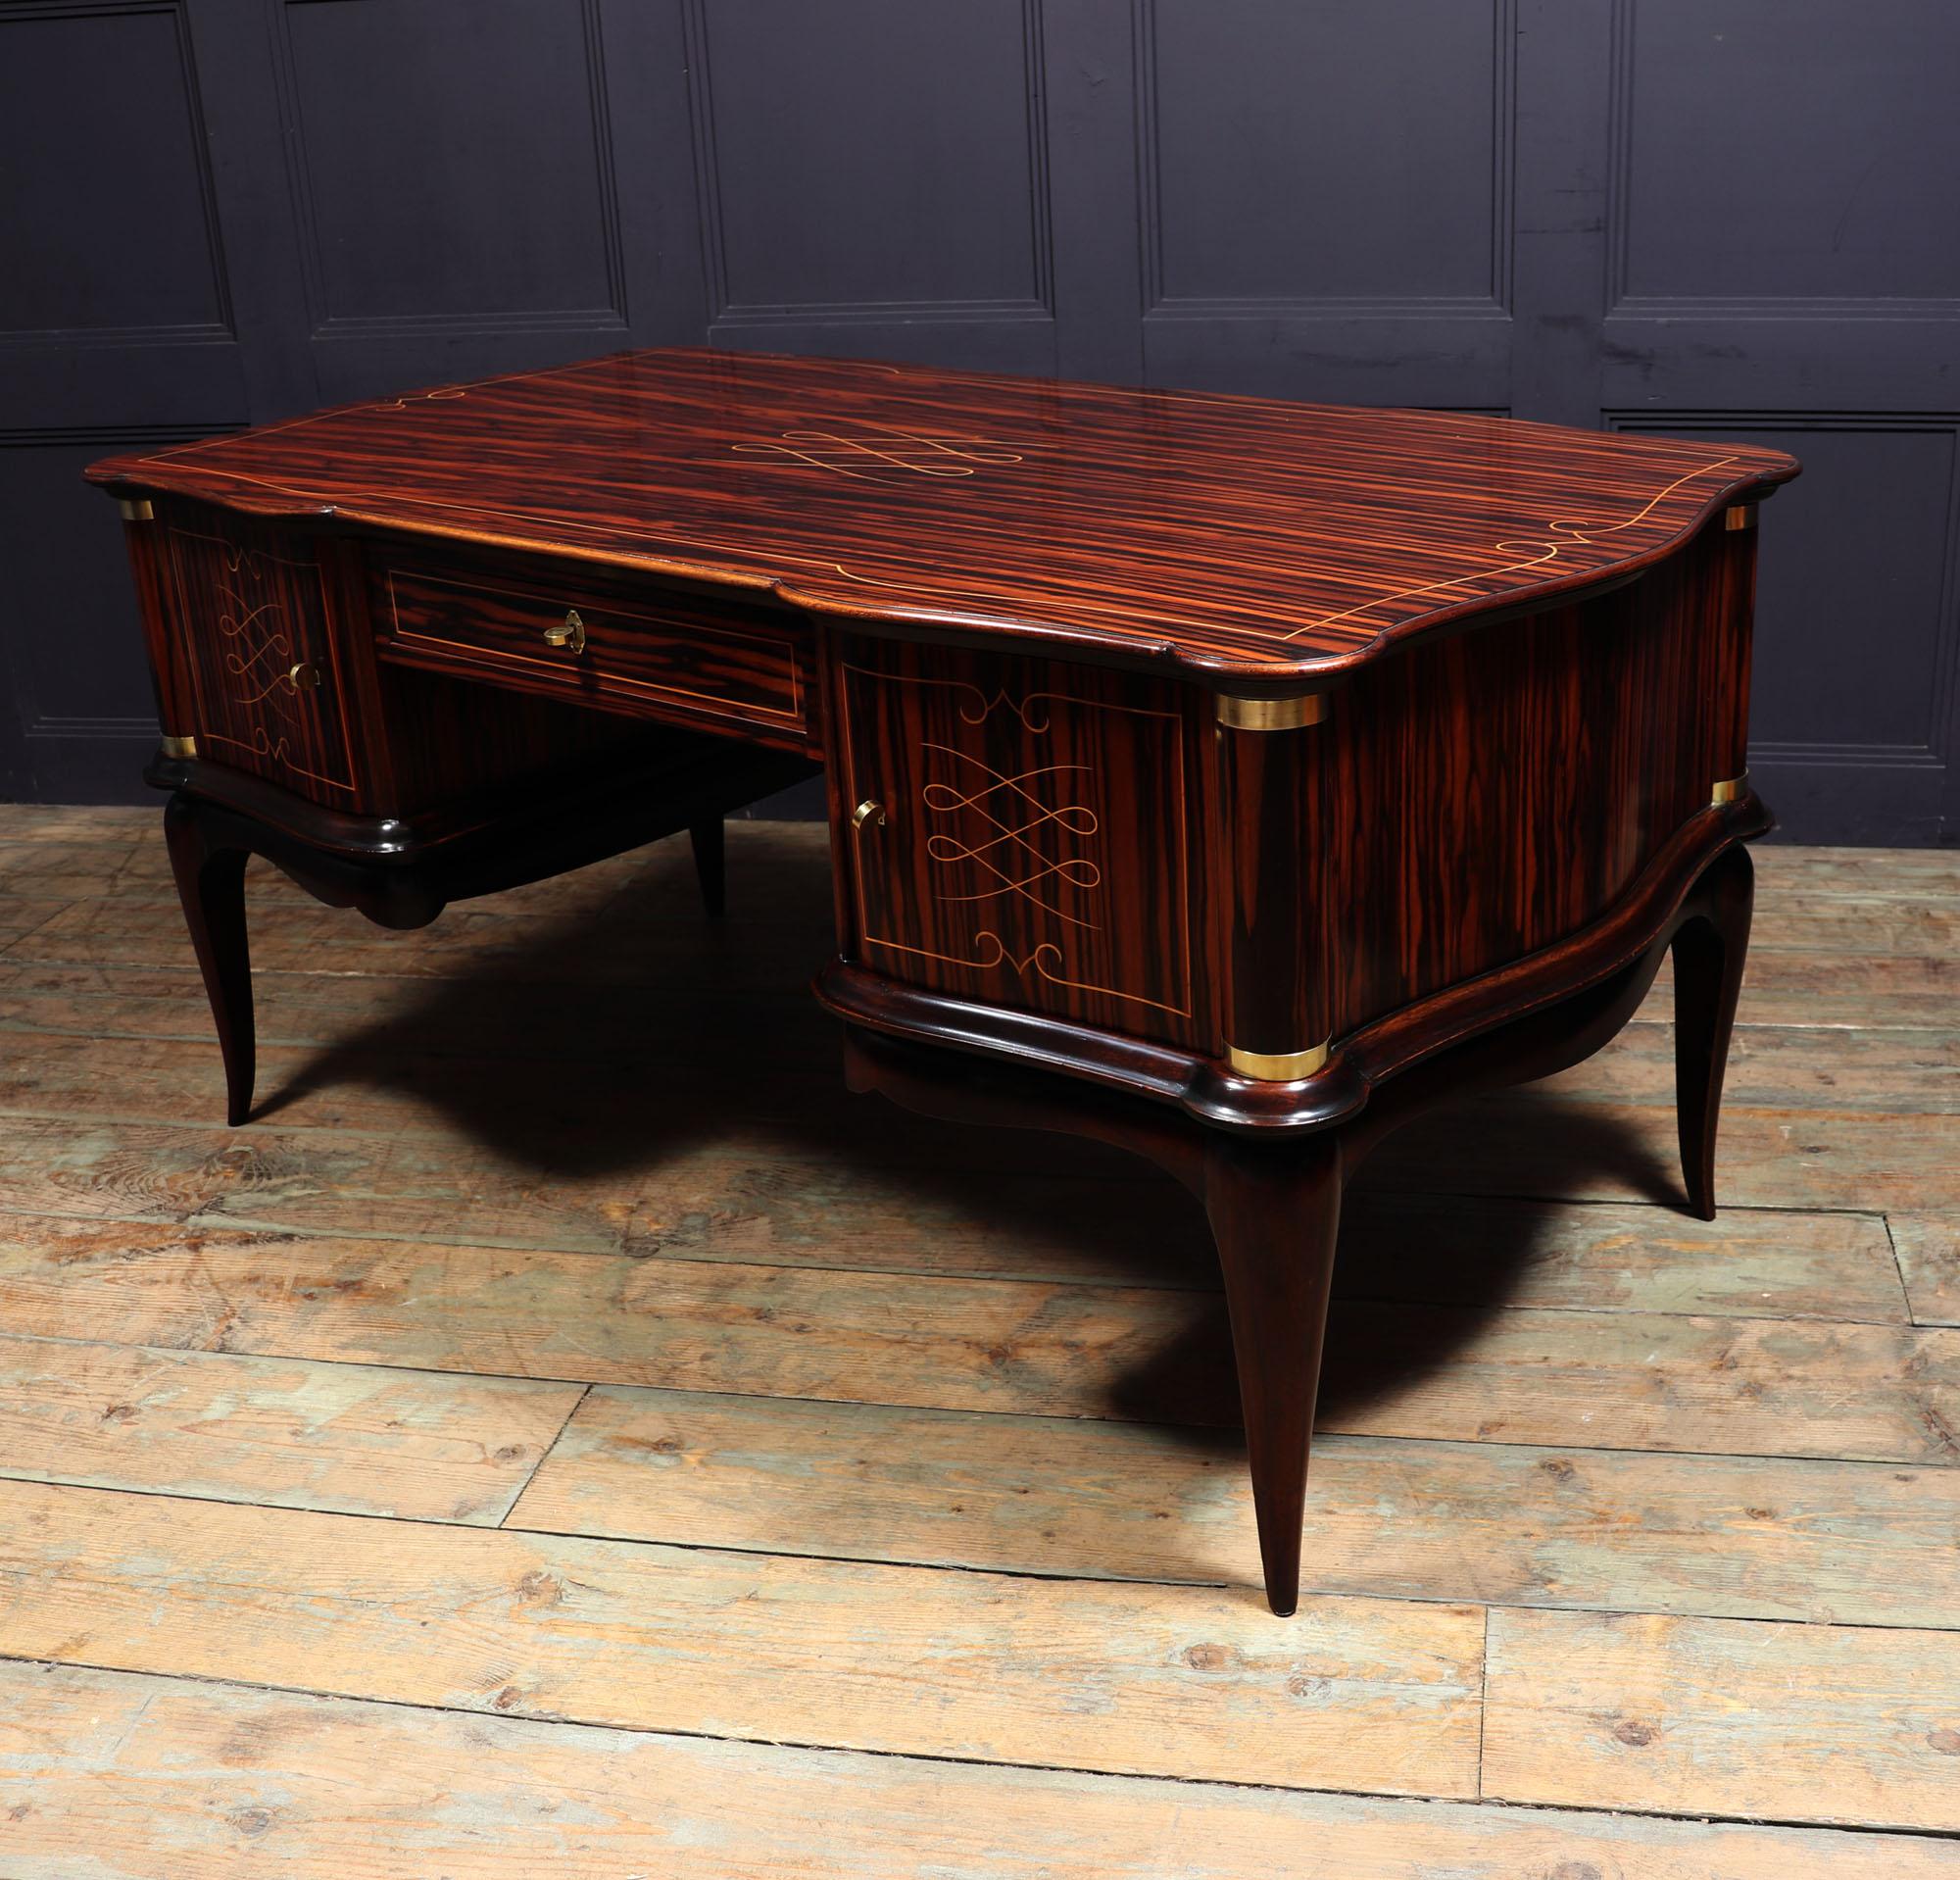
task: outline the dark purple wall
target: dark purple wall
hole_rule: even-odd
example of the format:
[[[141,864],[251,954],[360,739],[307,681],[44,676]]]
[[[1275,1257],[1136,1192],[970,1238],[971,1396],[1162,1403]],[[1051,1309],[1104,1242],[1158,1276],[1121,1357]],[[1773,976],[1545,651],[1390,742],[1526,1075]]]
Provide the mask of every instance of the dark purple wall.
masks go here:
[[[1416,404],[1776,443],[1809,468],[1766,512],[1753,768],[1792,837],[1924,843],[1960,830],[1956,434],[1960,429],[1960,9],[1937,0],[0,0],[0,790],[37,799],[127,798],[154,730],[113,513],[75,474],[106,449],[259,422],[323,403],[653,342],[822,351],[1356,402]]]

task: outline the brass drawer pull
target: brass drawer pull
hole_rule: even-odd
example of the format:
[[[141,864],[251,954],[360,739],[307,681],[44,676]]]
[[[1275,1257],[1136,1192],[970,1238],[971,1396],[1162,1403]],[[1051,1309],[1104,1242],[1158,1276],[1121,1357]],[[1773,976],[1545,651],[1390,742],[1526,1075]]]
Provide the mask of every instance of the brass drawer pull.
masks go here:
[[[587,643],[586,627],[576,608],[567,610],[562,624],[545,628],[543,636],[547,645],[567,650],[575,656],[582,653]]]
[[[305,661],[294,665],[286,675],[288,685],[295,692],[316,689],[321,684],[321,672],[317,665]]]
[[[860,829],[868,822],[878,826],[884,826],[888,820],[887,813],[883,805],[874,800],[867,799],[859,804],[853,814],[852,822],[854,829]]]

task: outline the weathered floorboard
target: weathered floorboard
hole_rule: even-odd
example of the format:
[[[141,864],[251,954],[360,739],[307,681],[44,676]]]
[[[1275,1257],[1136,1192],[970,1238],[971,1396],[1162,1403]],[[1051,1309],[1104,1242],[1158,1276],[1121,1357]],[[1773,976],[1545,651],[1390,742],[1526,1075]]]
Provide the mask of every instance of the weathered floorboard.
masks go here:
[[[258,1036],[271,1048],[306,1048],[316,1061],[299,1066],[311,1085],[327,1064],[355,1078],[383,1074],[392,1059],[450,1056],[585,1065],[644,1064],[651,1043],[694,1036],[710,1025],[724,1033],[765,1029],[831,1069],[835,1094],[837,1029],[800,981],[728,986],[665,981],[628,987],[600,1004],[577,983],[528,985],[516,1011],[510,990],[494,978],[260,971],[254,981]],[[215,1052],[208,1002],[194,965],[143,967],[24,963],[0,959],[0,1026],[21,1031],[174,1040]]]
[[[120,1157],[136,1167],[208,1167],[209,1179],[173,1212],[318,1233],[374,1233],[615,1249],[630,1235],[671,1232],[655,1196],[643,1220],[635,1217],[636,1185],[688,1151],[786,1167],[785,1183],[840,1178],[927,1182],[963,1177],[975,1204],[1012,1210],[1016,1197],[998,1179],[1019,1161],[1015,1179],[1104,1171],[1112,1180],[1137,1180],[1131,1161],[1022,1132],[931,1130],[895,1116],[867,1144],[855,1113],[840,1110],[768,1124],[709,1107],[631,1113],[601,1142],[570,1141],[479,1098],[466,1129],[439,1139],[268,1128],[231,1132],[109,1117],[10,1117],[0,1136],[0,1212],[97,1212],[101,1206],[90,1155]],[[1362,1190],[1681,1205],[1672,1113],[1657,1107],[1570,1100],[1529,1092],[1467,1102],[1393,1136],[1361,1171]],[[1719,1195],[1727,1208],[1922,1212],[1953,1208],[1960,1156],[1960,1116],[1739,1108],[1723,1113]]]
[[[1795,952],[1865,957],[1889,956],[1960,961],[1960,904],[1945,896],[1890,893],[1874,895],[1842,888],[1827,894],[1769,892],[1759,900],[1752,924],[1749,952],[1770,955]]]
[[[169,1236],[137,1258],[112,1230],[0,1246],[0,1329],[60,1336],[79,1306],[123,1342],[670,1388],[900,1404],[927,1408],[1231,1425],[1238,1415],[1221,1300],[1161,1289],[985,1280],[368,1241],[201,1236],[194,1250],[173,1251]],[[1960,1330],[1619,1311],[1427,1307],[1341,1301],[1318,1426],[1325,1430],[1459,1440],[1840,1458],[1933,1465],[1960,1460]]]
[[[579,1400],[580,1386],[259,1358],[0,1334],[0,1475],[109,1488],[148,1490],[264,1505],[497,1524]]]
[[[215,1128],[222,1080],[152,811],[18,812],[0,819],[0,1543],[13,1553],[0,1647],[171,1674],[0,1664],[0,1875],[48,1880],[299,1875],[844,1876],[1369,1874],[1387,1880],[1682,1880],[1960,1872],[1953,1778],[1960,1769],[1960,855],[1758,849],[1759,913],[1728,1082],[1714,1224],[1679,1212],[1669,975],[1612,1048],[1546,1085],[1453,1107],[1389,1144],[1350,1199],[1307,1525],[1308,1630],[1263,1618],[1214,1263],[1199,1211],[1145,1165],[1076,1141],[948,1128],[837,1095],[835,1029],[803,989],[828,943],[828,868],[820,827],[732,827],[730,922],[703,921],[681,841],[455,910],[422,934],[384,934],[254,866],[265,1120]],[[678,1107],[648,1069],[766,1035],[776,1071],[763,1098],[710,1071]],[[1897,1828],[1886,1836],[1660,1819],[1695,1811]],[[1305,1794],[1318,1786],[1473,1796],[1481,1729],[1488,1806]],[[598,1385],[525,1488],[533,1462],[590,1379]]]
[[[114,894],[152,899],[172,894],[172,879],[158,817],[145,842],[133,834],[122,840],[85,842],[22,840],[13,833],[10,823],[0,841],[0,897],[23,895],[71,901]]]
[[[1960,1831],[1960,1656],[1951,1633],[1688,1619],[1649,1615],[1498,1610],[1492,1611],[1484,1765],[1487,1798],[1553,1805],[1582,1794],[1591,1806]]]
[[[1960,1325],[1960,1196],[1956,1196],[1953,1211],[1942,1214],[1899,1214],[1887,1218],[1914,1321],[1928,1325]]]
[[[1377,1188],[1356,1191],[1345,1206],[1336,1295],[1420,1304],[1503,1305],[1529,1308],[1906,1322],[1905,1299],[1885,1222],[1875,1214],[1729,1210],[1715,1222],[1702,1222],[1672,1208],[1607,1203],[1579,1207],[1499,1197],[1444,1197]]]
[[[6,807],[6,830],[9,841],[94,842],[121,842],[155,826],[157,813],[154,808],[130,806],[61,806],[15,804]]]
[[[1561,1098],[1539,1088],[1474,1099],[1420,1119],[1388,1140],[1360,1172],[1364,1184],[1417,1192],[1525,1195],[1569,1200],[1645,1200],[1681,1206],[1675,1115],[1659,1107]],[[1717,1166],[1717,1197],[1723,1206],[1910,1212],[1952,1206],[1960,1158],[1960,1115],[1757,1108],[1724,1105]]]
[[[475,1711],[996,1761],[1024,1761],[1032,1745],[1054,1766],[1467,1798],[1476,1788],[1484,1612],[1476,1607],[1324,1598],[1278,1621],[1250,1593],[1008,1577],[677,1549],[0,1482],[0,1656],[198,1676]]]
[[[1745,1109],[1800,1107],[1821,1111],[1850,1109],[1896,1113],[1960,1112],[1960,1002],[1955,1005],[1946,1027],[1922,1029],[1851,1031],[1825,1041],[1815,1028],[1760,1023],[1739,1025],[1732,1043],[1725,1081],[1724,1104]],[[1671,1110],[1676,1098],[1673,1028],[1638,1021],[1591,1059],[1536,1086],[1539,1091],[1560,1097],[1665,1106]]]
[[[760,971],[752,984],[664,973],[597,1002],[577,984],[528,986],[516,1011],[508,988],[493,978],[266,972],[256,982],[268,1098],[278,1098],[284,1125],[440,1129],[443,1085],[491,1074],[514,1056],[567,1068],[543,1072],[559,1110],[582,1104],[598,1115],[633,1087],[649,1060],[716,1039],[735,1062],[766,1037],[772,1075],[761,1093],[766,1113],[792,1114],[836,1102],[838,1029],[796,981]],[[12,1069],[4,1107],[38,1113],[74,1113],[92,1101],[172,1120],[210,1113],[222,1089],[201,986],[190,972],[0,961],[0,1028],[44,1035],[49,1042]],[[1852,1030],[1824,1044],[1814,1024],[1743,1023],[1732,1044],[1725,1100],[1740,1106],[1949,1113],[1960,1107],[1960,1000],[1940,1027],[1936,1008],[1913,1029]],[[1652,1006],[1596,1055],[1539,1086],[1551,1094],[1671,1106],[1675,1098],[1671,1012]],[[710,1088],[735,1075],[734,1066],[704,1051],[691,1069]],[[102,1053],[105,1076],[93,1085],[74,1074],[77,1053]],[[404,1100],[436,1101],[432,1114]],[[452,1068],[427,1059],[474,1061]],[[361,1106],[390,1105],[368,1119]]]
[[[1809,1321],[1513,1311],[1481,1317],[1448,1308],[1349,1310],[1324,1378],[1319,1427],[1382,1434],[1642,1449],[1819,1457],[1938,1465],[1960,1462],[1960,1333]]]
[[[782,1748],[431,1710],[71,1668],[0,1663],[0,1862],[49,1880],[254,1880],[270,1871],[307,1880],[1054,1880],[1067,1874],[1117,1880],[1313,1880],[1365,1873],[1369,1880],[1578,1880],[1591,1874],[1655,1880],[1942,1880],[1960,1871],[1960,1848],[1943,1840],[1322,1795]]]
[[[270,1111],[282,1134],[315,1130],[426,1139],[465,1154],[479,1140],[471,1094],[497,1085],[506,1071],[496,1057],[421,1059],[372,1048],[330,1054],[326,1074],[317,1048],[267,1046],[258,1052]],[[14,1032],[8,1060],[0,1061],[0,1113],[163,1122],[221,1116],[222,1071],[217,1052],[205,1043],[94,1034]],[[580,1064],[560,1076],[527,1079],[531,1099],[523,1116],[538,1150],[568,1132],[618,1134],[620,1113],[635,1115],[653,1131],[671,1130],[692,1107],[733,1108],[743,1081],[732,1065],[717,1073],[710,1066],[686,1091],[649,1091],[646,1077],[657,1048],[647,1040],[635,1075],[621,1063],[608,1076]],[[749,1122],[814,1117],[835,1105],[838,1078],[835,1039],[825,1036],[821,1064],[773,1070],[761,1101],[749,1101],[742,1113]],[[682,1048],[669,1037],[657,1047],[659,1057]]]
[[[1757,951],[1751,948],[1737,1023],[1741,1027],[1773,1025],[1843,1032],[1847,1030],[1951,1028],[1956,998],[1960,998],[1960,961],[1939,957]],[[1671,978],[1665,964],[1643,1014],[1662,1023],[1670,1018]],[[1821,1040],[1820,1050],[1832,1050],[1832,1041]]]
[[[628,1141],[614,1116],[616,1151],[587,1142],[557,1155],[555,1132],[525,1124],[525,1149],[269,1130],[224,1131],[38,1118],[12,1118],[0,1132],[0,1210],[17,1214],[118,1216],[193,1221],[199,1231],[244,1222],[283,1231],[987,1277],[1074,1279],[1216,1288],[1217,1268],[1200,1212],[1173,1182],[1114,1154],[1085,1156],[1069,1170],[1026,1169],[1008,1184],[908,1159],[909,1138],[823,1158],[786,1132],[765,1149],[734,1126],[672,1142]],[[1381,1182],[1356,1190],[1347,1210],[1337,1292],[1377,1298],[1902,1321],[1905,1306],[1883,1223],[1877,1216],[1731,1209],[1712,1225],[1653,1204],[1568,1207],[1504,1197],[1402,1193]]]
[[[121,1229],[46,1240],[38,1254],[0,1234],[0,1329],[56,1336],[83,1311],[99,1335],[112,1325],[120,1342],[466,1371],[795,1396],[907,1401],[948,1409],[1093,1414],[1122,1380],[1147,1369],[1214,1300],[1161,1289],[934,1277],[370,1241],[208,1235],[186,1248],[148,1229],[149,1250],[132,1254]],[[1186,1377],[1165,1381],[1162,1398],[1213,1418],[1231,1415],[1229,1357],[1220,1347]]]
[[[1258,1557],[1241,1449],[1155,1426],[925,1411],[603,1387],[591,1393],[505,1525],[682,1543],[1053,1573],[1244,1584],[1256,1580]],[[1948,1625],[1960,1611],[1960,1470],[1752,1458],[1663,1456],[1321,1435],[1308,1483],[1303,1582],[1313,1592],[1915,1626]]]
[[[29,939],[44,926],[60,918],[64,911],[61,902],[10,896],[0,900],[0,951]]]
[[[1130,1164],[1112,1151],[1069,1167],[1059,1143],[1021,1173],[1026,1191],[1002,1192],[1011,1154],[1004,1133],[953,1139],[940,1159],[909,1160],[901,1135],[855,1164],[838,1163],[793,1133],[729,1124],[700,1114],[674,1118],[672,1135],[637,1140],[622,1166],[610,1147],[555,1138],[519,1117],[520,1148],[320,1131],[230,1130],[114,1120],[0,1116],[0,1212],[171,1220],[197,1227],[243,1226],[279,1231],[614,1251],[684,1251],[717,1225],[695,1217],[688,1202],[718,1169],[748,1168],[747,1191],[760,1194],[774,1182],[819,1195],[877,1184],[928,1199],[941,1189],[977,1212],[990,1192],[1005,1221],[1049,1200],[1045,1178],[1083,1182],[1099,1167],[1114,1179],[1130,1179]],[[1087,1246],[1090,1268],[1112,1269],[1095,1238],[1051,1232],[1043,1252]],[[513,1107],[500,1099],[501,1126],[485,1094],[485,1128],[511,1130]],[[916,1252],[929,1246],[915,1229],[906,1243]],[[1106,1218],[1123,1199],[1111,1191]]]
[[[524,979],[520,1001],[495,972],[430,974],[335,971],[337,935],[323,930],[305,969],[271,970],[255,962],[255,998],[261,1040],[272,1046],[308,1047],[358,1065],[385,1053],[514,1058],[541,1063],[643,1063],[650,1044],[694,1036],[710,1023],[720,1035],[766,1029],[772,1052],[834,1064],[836,1025],[810,1001],[800,961],[789,970],[766,961],[739,976],[708,957],[713,936],[703,935],[704,964],[617,985],[596,1002],[579,979]],[[1910,1033],[1950,1039],[1960,1014],[1960,962],[1767,954],[1752,968],[1737,1031],[1738,1067],[1750,1059],[1764,1087],[1739,1082],[1734,1088],[1755,1101],[1775,1071],[1753,1041],[1765,1038],[1776,1064],[1801,1077],[1805,1103],[1872,1108],[1883,1088],[1883,1064],[1924,1042]],[[182,952],[160,947],[149,965],[0,959],[0,1024],[24,1029],[184,1040],[215,1050],[201,981]],[[1672,994],[1664,976],[1614,1051],[1642,1062],[1627,1074],[1652,1081],[1671,1049]],[[1832,1064],[1843,1053],[1873,1074],[1837,1077]]]
[[[1800,900],[1823,894],[1886,894],[1920,899],[1934,897],[1960,899],[1960,850],[1929,848],[1908,850],[1803,846],[1771,841],[1755,845],[1752,851],[1761,889],[1771,896]]]

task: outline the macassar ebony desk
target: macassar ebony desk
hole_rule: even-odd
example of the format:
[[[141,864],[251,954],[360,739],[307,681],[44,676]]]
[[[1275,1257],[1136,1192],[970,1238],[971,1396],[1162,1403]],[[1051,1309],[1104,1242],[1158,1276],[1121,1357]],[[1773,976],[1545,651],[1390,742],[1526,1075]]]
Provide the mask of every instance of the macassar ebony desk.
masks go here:
[[[1746,840],[1769,826],[1743,771],[1757,504],[1798,467],[1768,450],[1407,411],[1362,411],[821,361],[666,350],[444,387],[93,467],[89,475],[122,502],[166,734],[154,767],[176,881],[217,1021],[235,1123],[252,1103],[253,1028],[242,873],[257,851],[328,902],[411,928],[455,900],[539,877],[685,827],[715,904],[723,813],[822,767],[828,779],[838,944],[814,990],[845,1024],[847,1081],[949,1118],[1059,1128],[1127,1145],[1169,1168],[1207,1208],[1225,1278],[1270,1605],[1295,1608],[1308,1449],[1343,1184],[1374,1142],[1412,1112],[1477,1081],[1530,1078],[1578,1061],[1613,1035],[1674,950],[1680,1139],[1690,1206],[1712,1215],[1716,1110],[1751,915]]]

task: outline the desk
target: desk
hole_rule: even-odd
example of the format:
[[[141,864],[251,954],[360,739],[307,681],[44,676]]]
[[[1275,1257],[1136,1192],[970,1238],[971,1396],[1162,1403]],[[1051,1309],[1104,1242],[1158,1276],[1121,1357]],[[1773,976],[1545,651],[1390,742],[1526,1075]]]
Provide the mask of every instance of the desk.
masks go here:
[[[1269,1602],[1294,1609],[1312,1414],[1344,1181],[1386,1129],[1470,1083],[1543,1075],[1596,1050],[1634,1012],[1669,947],[1675,955],[1680,1138],[1690,1206],[1712,1216],[1716,1114],[1751,911],[1746,839],[1769,826],[1743,771],[1757,503],[1798,468],[1775,451],[1429,413],[1351,410],[797,359],[663,350],[437,389],[93,467],[90,476],[122,501],[166,736],[150,772],[225,1061],[232,1122],[249,1114],[254,1060],[243,863],[260,852],[326,901],[407,928],[443,908],[688,827],[710,907],[719,905],[723,813],[821,767],[828,780],[838,943],[814,989],[843,1021],[848,1082],[955,1120],[1074,1130],[1152,1157],[1202,1200],[1228,1290]]]

